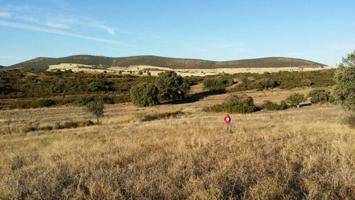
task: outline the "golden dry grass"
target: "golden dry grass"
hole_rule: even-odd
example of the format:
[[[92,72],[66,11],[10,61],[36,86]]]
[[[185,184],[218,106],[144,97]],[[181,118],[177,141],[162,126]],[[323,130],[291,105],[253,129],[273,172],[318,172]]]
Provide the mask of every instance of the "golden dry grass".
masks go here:
[[[70,63],[62,63],[55,65],[50,65],[47,71],[66,70],[71,70],[75,72],[98,73],[102,73],[105,71],[109,73],[113,73],[130,74],[140,75],[140,72],[149,71],[152,76],[158,76],[158,74],[167,71],[174,71],[178,74],[182,76],[198,76],[217,75],[223,73],[233,74],[240,73],[258,73],[273,72],[288,71],[292,72],[297,71],[317,71],[327,69],[331,69],[331,67],[316,67],[312,66],[294,67],[258,67],[252,68],[248,67],[242,68],[225,68],[203,69],[173,69],[168,67],[164,67],[145,65],[134,65],[126,67],[112,67],[101,69],[95,68],[95,66],[89,65]]]
[[[329,105],[318,105],[278,112],[261,112],[243,115],[237,114],[231,115],[234,121],[232,134],[227,133],[222,122],[223,113],[203,113],[200,108],[223,100],[226,95],[216,95],[193,103],[174,105],[162,105],[151,108],[137,108],[129,104],[108,106],[102,125],[72,129],[21,133],[21,126],[27,123],[47,124],[67,120],[86,120],[92,118],[79,107],[66,107],[4,111],[0,111],[0,131],[7,131],[6,118],[13,117],[10,127],[12,134],[0,135],[0,199],[137,199],[141,198],[154,199],[355,199],[355,131],[342,122],[345,114],[340,107]],[[185,114],[176,118],[139,122],[139,115],[173,112],[182,110]],[[267,97],[275,100],[288,91],[280,91]],[[264,93],[254,92],[257,102],[262,102]]]

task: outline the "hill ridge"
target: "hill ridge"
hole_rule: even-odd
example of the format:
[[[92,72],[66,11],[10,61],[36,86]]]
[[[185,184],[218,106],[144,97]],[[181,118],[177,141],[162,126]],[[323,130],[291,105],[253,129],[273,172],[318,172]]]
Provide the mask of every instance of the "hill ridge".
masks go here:
[[[92,55],[84,55],[75,55],[64,57],[55,58],[45,57],[39,57],[23,62],[10,66],[9,69],[22,68],[26,69],[45,70],[51,65],[55,65],[63,63],[69,63],[89,65],[106,68],[113,66],[127,67],[137,65],[147,65],[161,67],[166,67],[174,69],[202,69],[225,68],[269,68],[292,67],[321,67],[326,65],[319,63],[299,58],[281,57],[266,57],[246,59],[219,61],[189,58],[178,58],[149,55],[145,55],[122,57],[111,57]]]

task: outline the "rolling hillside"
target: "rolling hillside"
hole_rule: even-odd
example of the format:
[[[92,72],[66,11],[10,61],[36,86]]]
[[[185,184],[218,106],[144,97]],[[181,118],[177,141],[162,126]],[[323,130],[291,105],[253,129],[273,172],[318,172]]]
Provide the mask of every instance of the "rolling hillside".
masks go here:
[[[324,65],[316,62],[300,59],[281,57],[273,57],[250,59],[227,61],[215,61],[196,59],[191,59],[173,58],[153,56],[143,56],[121,57],[116,58],[100,56],[82,55],[73,56],[58,58],[52,58],[40,57],[10,66],[9,69],[19,68],[39,70],[39,71],[48,69],[49,65],[52,65],[64,63],[70,63],[90,65],[100,68],[105,68],[113,66],[127,67],[134,65],[147,65],[161,67],[167,67],[175,69],[202,69],[225,68],[259,68],[298,67],[319,67]]]

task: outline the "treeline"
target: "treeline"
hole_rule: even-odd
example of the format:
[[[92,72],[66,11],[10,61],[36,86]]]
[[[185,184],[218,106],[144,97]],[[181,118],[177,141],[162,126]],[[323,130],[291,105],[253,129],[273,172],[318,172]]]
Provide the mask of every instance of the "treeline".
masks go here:
[[[324,87],[331,86],[335,84],[334,79],[335,69],[329,69],[327,70],[314,71],[300,72],[289,72],[285,71],[270,73],[264,73],[260,74],[254,73],[243,73],[231,75],[227,74],[222,74],[214,76],[211,76],[204,78],[203,84],[206,89],[214,90],[219,89],[225,89],[234,84],[236,86],[228,88],[228,92],[232,92],[250,90],[255,89],[260,90],[276,88],[286,89],[290,89],[298,87]]]
[[[0,71],[0,99],[15,98],[35,98],[57,96],[89,94],[106,93],[128,93],[131,87],[142,81],[154,81],[154,77],[139,77],[128,75],[97,74],[80,73],[74,73],[70,71],[62,72],[40,72],[36,73],[32,72],[27,72],[19,70]]]
[[[232,92],[253,89],[266,89],[278,87],[288,89],[296,87],[308,86],[321,87],[334,85],[333,77],[335,70],[327,70],[304,72],[282,72],[257,74],[251,73],[233,74],[235,75],[223,74],[217,76],[199,77],[182,77],[173,72],[162,73],[159,77],[147,76],[120,75],[105,73],[97,74],[93,74],[81,72],[74,73],[70,71],[44,72],[39,72],[19,70],[8,70],[0,71],[0,108],[27,108],[44,107],[68,104],[85,105],[97,96],[104,99],[105,103],[119,103],[132,101],[134,103],[141,106],[154,105],[158,104],[162,101],[184,99],[190,86],[202,82],[205,88],[212,90],[227,89],[228,92]]]
[[[128,75],[98,74],[83,73],[83,72],[74,73],[70,71],[60,72],[30,72],[22,70],[7,70],[3,71],[0,71],[0,108],[26,108],[47,107],[72,103],[78,105],[85,105],[98,95],[105,100],[105,103],[120,103],[130,101],[130,97],[129,92],[132,87],[143,82],[154,82],[155,78],[150,76],[142,77]]]
[[[269,110],[273,111],[278,110],[285,110],[292,107],[296,107],[298,108],[303,105],[330,103],[335,104],[335,98],[330,91],[322,89],[315,89],[310,91],[306,96],[300,93],[296,93],[292,94],[285,99],[280,102],[281,103],[277,103],[270,101],[264,101],[264,103],[260,105],[256,105],[253,98],[251,96],[241,95],[242,96],[236,95],[230,95],[228,99],[221,104],[216,104],[209,107],[205,107],[202,109],[206,112],[217,112],[240,113],[250,113],[262,110]]]
[[[277,88],[286,89],[290,89],[298,87],[322,87],[331,86],[335,84],[334,79],[335,69],[328,69],[328,70],[297,72],[280,71],[282,72],[268,73],[259,74],[253,73],[244,73],[236,75],[233,75],[233,77],[238,79],[238,83],[236,87],[232,88],[232,91],[240,91],[254,89],[262,90],[265,89]]]

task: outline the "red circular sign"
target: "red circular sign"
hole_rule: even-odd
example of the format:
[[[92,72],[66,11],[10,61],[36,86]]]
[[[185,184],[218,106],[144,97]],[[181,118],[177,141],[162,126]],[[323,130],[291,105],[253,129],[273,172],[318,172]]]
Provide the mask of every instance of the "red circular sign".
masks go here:
[[[224,118],[224,123],[226,124],[230,124],[232,119],[231,119],[230,115],[227,114]]]

